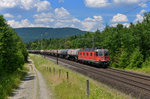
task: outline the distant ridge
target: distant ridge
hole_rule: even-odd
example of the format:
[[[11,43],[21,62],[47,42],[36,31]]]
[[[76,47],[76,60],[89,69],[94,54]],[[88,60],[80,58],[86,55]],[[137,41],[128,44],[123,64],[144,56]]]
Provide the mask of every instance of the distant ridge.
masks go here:
[[[44,38],[46,39],[47,38],[60,38],[76,35],[82,35],[86,33],[86,31],[82,31],[78,29],[74,28],[67,28],[69,27],[65,28],[54,28],[38,27],[27,27],[23,28],[15,28],[15,30],[20,37],[21,37],[23,41],[27,43],[28,42],[38,40],[40,40]]]

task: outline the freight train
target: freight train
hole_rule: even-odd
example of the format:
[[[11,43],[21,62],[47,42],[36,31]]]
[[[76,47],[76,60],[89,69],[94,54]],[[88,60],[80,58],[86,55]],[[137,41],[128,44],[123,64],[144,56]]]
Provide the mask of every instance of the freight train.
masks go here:
[[[109,53],[108,49],[92,48],[87,48],[85,49],[67,49],[51,50],[28,50],[29,53],[37,54],[46,55],[57,56],[61,58],[65,58],[71,60],[82,63],[94,64],[99,66],[101,67],[105,67],[109,66],[110,62]]]

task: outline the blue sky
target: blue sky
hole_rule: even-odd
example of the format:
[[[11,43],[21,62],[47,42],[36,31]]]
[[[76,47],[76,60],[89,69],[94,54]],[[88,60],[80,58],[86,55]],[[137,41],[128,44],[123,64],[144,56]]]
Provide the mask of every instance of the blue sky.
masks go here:
[[[143,19],[143,14],[150,11],[150,1],[148,0],[0,0],[0,14],[3,14],[8,24],[15,28],[24,27],[50,27],[54,28],[59,27],[71,27],[78,28],[82,30],[91,31],[95,31],[98,29],[103,30],[106,25],[115,26],[119,23],[124,25],[124,26],[128,27],[130,22],[132,22],[135,24],[139,21],[140,23]]]

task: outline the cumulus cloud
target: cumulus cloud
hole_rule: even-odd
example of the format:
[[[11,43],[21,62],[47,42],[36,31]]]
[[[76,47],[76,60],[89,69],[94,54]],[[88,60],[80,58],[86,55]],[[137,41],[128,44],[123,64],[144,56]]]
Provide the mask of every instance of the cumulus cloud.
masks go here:
[[[20,21],[13,20],[9,20],[7,21],[9,25],[15,28],[22,27],[55,27],[53,28],[58,27],[70,27],[79,28],[83,30],[90,31],[96,31],[97,29],[101,29],[100,30],[104,28],[103,23],[102,25],[103,19],[103,17],[101,16],[94,16],[90,18],[91,17],[88,17],[82,20],[79,20],[79,19],[72,16],[65,8],[61,7],[62,8],[57,8],[53,10],[55,11],[50,11],[46,13],[47,12],[43,12],[33,15],[34,20],[35,21],[31,23],[28,19],[24,19]],[[17,18],[21,18],[23,16],[19,15],[18,14]]]
[[[141,6],[143,8],[147,7],[147,4],[145,3],[140,3],[139,6]]]
[[[0,0],[0,9],[7,8],[11,8],[18,7],[22,9],[29,10],[33,8],[37,8],[37,11],[41,11],[46,10],[50,8],[50,2],[46,1],[34,0]]]
[[[138,14],[136,16],[136,20],[135,18],[134,23],[141,22],[142,22],[144,18],[143,17],[142,15]]]
[[[49,27],[49,26],[41,24],[32,24],[31,21],[30,23],[28,19],[22,19],[24,20],[19,21],[21,22],[13,20],[8,20],[7,23],[14,28],[27,27]]]
[[[93,16],[93,18],[87,17],[89,18],[84,19],[81,23],[83,29],[87,31],[95,31],[96,29],[100,29],[100,31],[103,27],[104,29],[103,23],[102,25],[103,19],[101,16]]]
[[[144,10],[141,10],[139,14],[143,14],[147,11],[143,9]]]
[[[66,9],[65,10],[62,6],[61,8],[56,8],[55,10],[55,14],[58,20],[59,19],[66,19],[72,16],[70,14]]]
[[[37,0],[20,0],[20,3],[19,0],[18,1],[18,2],[17,6],[21,6],[19,7],[26,10],[30,10],[30,9],[35,7],[36,1]],[[6,0],[6,1],[7,1],[8,0]],[[15,3],[15,0],[14,1]]]
[[[3,15],[5,16],[3,17],[8,18],[14,18],[14,16],[8,13],[7,13]]]
[[[130,28],[130,24],[129,23],[126,23],[122,24],[123,26],[128,28],[129,26]],[[116,24],[111,24],[112,27],[117,27],[118,23],[114,23]]]
[[[0,8],[11,8],[16,6],[18,2],[15,2],[15,0],[0,0]]]
[[[123,26],[128,28],[129,26],[130,28],[130,24],[128,23],[124,23]]]
[[[113,16],[112,20],[110,21],[113,22],[127,22],[128,20],[127,16],[119,13],[117,15]]]
[[[142,15],[147,11],[143,9],[144,10],[141,10],[136,16],[136,20],[135,18],[134,23],[141,22],[144,20],[144,16]]]
[[[141,0],[113,0],[115,4],[116,3],[137,3]]]
[[[43,11],[50,9],[50,2],[46,1],[40,1],[35,5],[37,6],[37,10],[38,12]]]
[[[85,5],[88,7],[95,8],[99,8],[111,6],[117,6],[121,4],[131,5],[132,4],[137,4],[142,0],[83,0],[85,1]],[[141,4],[142,7],[143,5],[143,7],[147,5],[143,4]]]
[[[32,17],[36,20],[33,21],[38,24],[45,24],[49,25],[53,24],[53,27],[70,27],[79,28],[83,30],[90,31],[95,31],[97,29],[101,29],[105,27],[102,24],[103,20],[102,16],[93,16],[93,18],[90,18],[90,17],[83,19],[85,20],[80,20],[72,16],[65,8],[61,7],[62,8],[57,8],[53,11],[55,12],[44,13],[38,14],[36,14]]]
[[[35,23],[41,23],[48,24],[50,22],[54,22],[54,15],[51,13],[42,13],[40,14],[35,14],[33,17],[35,18],[34,22],[35,20]]]
[[[85,3],[87,7],[97,8],[104,7],[108,5],[109,5],[108,2],[108,0],[85,0]]]

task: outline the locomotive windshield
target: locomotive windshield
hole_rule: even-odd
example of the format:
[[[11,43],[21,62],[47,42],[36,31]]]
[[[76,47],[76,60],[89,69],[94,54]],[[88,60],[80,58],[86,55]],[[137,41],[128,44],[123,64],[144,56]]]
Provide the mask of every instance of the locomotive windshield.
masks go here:
[[[98,56],[103,56],[103,51],[99,51],[98,54]]]
[[[109,56],[109,52],[108,51],[104,51],[104,56]]]
[[[96,55],[97,56],[109,56],[109,54],[108,50],[101,50],[97,52]]]

